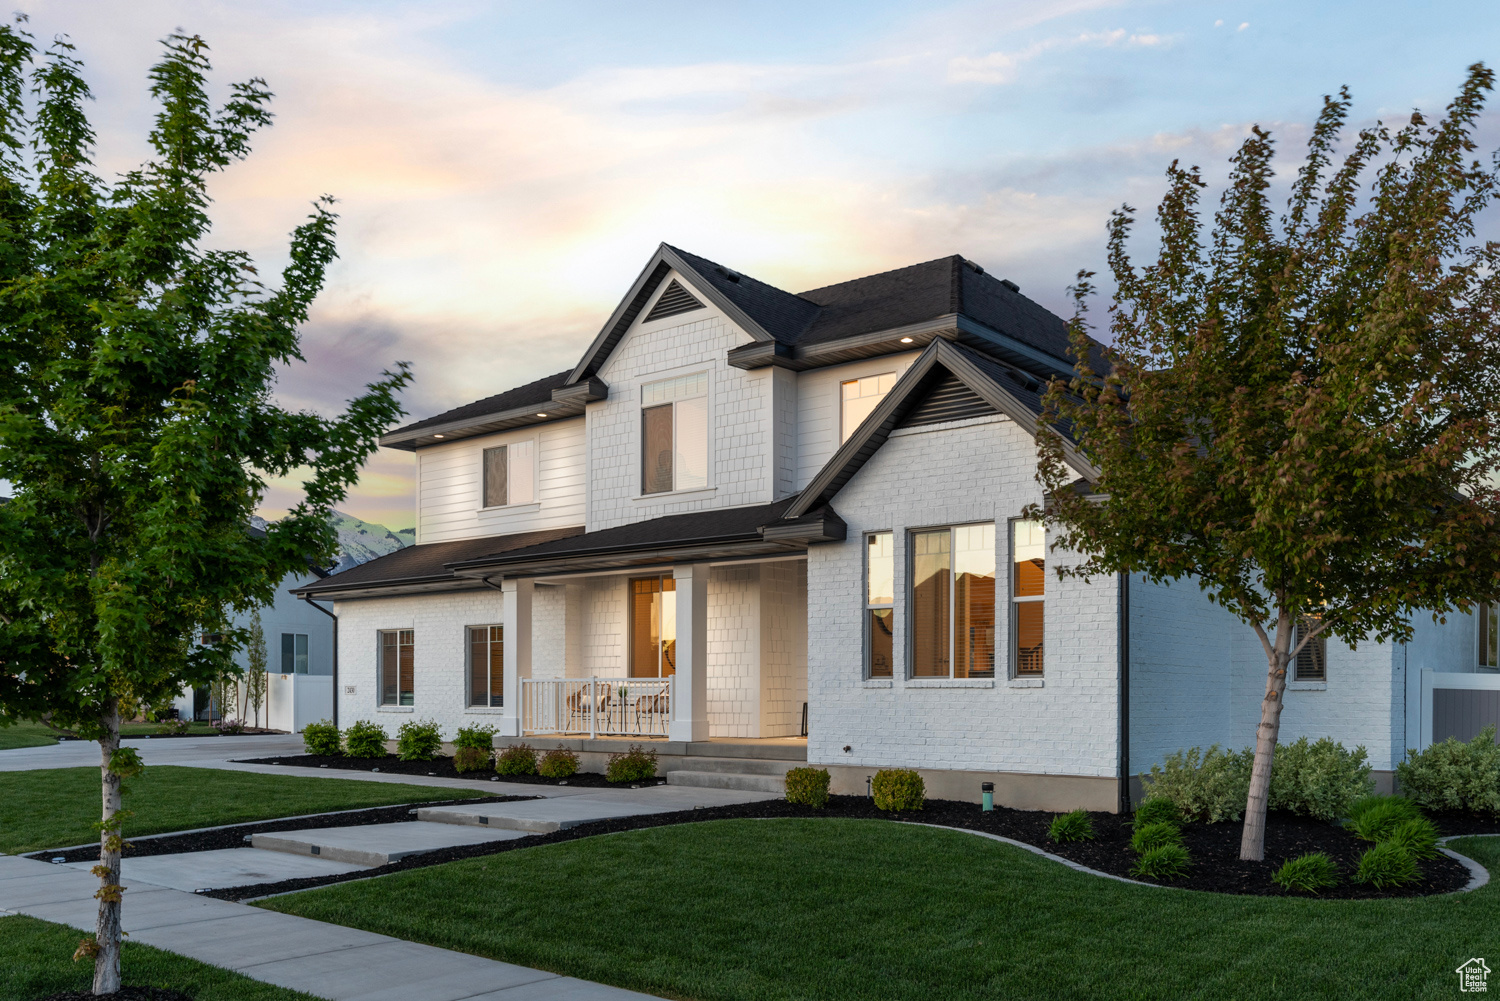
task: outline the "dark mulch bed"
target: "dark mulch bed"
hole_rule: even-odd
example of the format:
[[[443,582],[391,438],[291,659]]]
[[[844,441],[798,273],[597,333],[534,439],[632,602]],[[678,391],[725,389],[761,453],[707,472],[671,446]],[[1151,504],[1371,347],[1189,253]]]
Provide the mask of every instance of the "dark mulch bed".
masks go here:
[[[1500,834],[1500,818],[1492,817],[1484,817],[1465,812],[1424,810],[1425,815],[1436,825],[1443,836],[1458,836],[1478,834]]]
[[[875,819],[966,828],[1000,835],[1031,844],[1099,871],[1127,877],[1135,856],[1128,848],[1130,830],[1127,819],[1108,814],[1093,814],[1096,840],[1057,846],[1045,834],[1055,814],[999,808],[984,814],[976,804],[930,799],[920,813],[892,814],[877,810],[869,798],[834,796],[822,811],[777,800],[602,821],[543,835],[447,849],[408,857],[388,865],[348,874],[206,891],[208,896],[237,901],[429,866],[446,862],[613,833],[699,821],[801,817]],[[1190,876],[1171,885],[1188,889],[1237,894],[1290,896],[1269,878],[1284,860],[1307,852],[1324,850],[1339,863],[1345,882],[1322,897],[1352,899],[1419,896],[1460,890],[1470,879],[1466,866],[1445,856],[1421,863],[1424,879],[1414,886],[1383,891],[1349,881],[1359,856],[1369,846],[1333,825],[1275,813],[1268,820],[1265,862],[1239,861],[1240,823],[1191,824],[1184,827],[1184,841],[1194,860]]]
[[[498,781],[557,786],[562,785],[596,788],[618,788],[663,784],[665,779],[660,778],[634,783],[617,783],[608,781],[602,773],[579,772],[563,780],[545,778],[537,775],[497,775],[490,769],[460,773],[454,767],[452,757],[439,757],[431,761],[402,761],[393,753],[381,758],[351,758],[341,755],[323,755],[304,754],[276,757],[242,759],[236,762],[350,770],[465,779]]]
[[[404,822],[412,819],[411,815],[417,808],[517,801],[536,798],[524,796],[488,796],[396,805],[317,815],[298,819],[281,819],[244,823],[207,831],[150,837],[128,842],[123,857],[140,857],[245,847],[246,839],[252,834]],[[69,863],[97,860],[99,853],[97,845],[65,851],[49,850],[32,853],[25,857],[46,861],[60,858]]]
[[[107,996],[114,1001],[194,1001],[193,997],[178,991],[162,988],[124,985],[115,993]],[[38,1001],[96,1001],[99,996],[90,991],[71,991],[50,995]]]

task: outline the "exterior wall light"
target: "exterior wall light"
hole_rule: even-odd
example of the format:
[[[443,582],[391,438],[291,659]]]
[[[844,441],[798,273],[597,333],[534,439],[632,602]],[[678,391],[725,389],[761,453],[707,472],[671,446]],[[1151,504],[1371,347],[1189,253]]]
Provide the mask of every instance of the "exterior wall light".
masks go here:
[[[986,781],[982,783],[982,812],[992,812],[994,808],[993,797],[994,783]]]

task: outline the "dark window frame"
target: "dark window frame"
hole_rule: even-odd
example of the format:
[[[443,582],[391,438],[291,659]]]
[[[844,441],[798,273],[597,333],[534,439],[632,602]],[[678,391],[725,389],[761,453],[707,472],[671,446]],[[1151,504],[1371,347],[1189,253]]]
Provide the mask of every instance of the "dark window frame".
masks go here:
[[[894,535],[892,530],[870,531],[863,535],[862,616],[862,679],[894,679],[894,656],[897,646],[894,640],[895,606],[895,569],[896,559]],[[883,536],[890,539],[891,553],[890,557],[892,574],[891,599],[888,603],[875,603],[870,600],[871,566],[871,541]],[[873,660],[875,616],[871,613],[882,610],[889,611],[891,662],[884,673],[875,673]]]
[[[379,629],[377,640],[379,654],[377,684],[378,706],[410,707],[415,705],[414,629],[410,628]],[[393,663],[387,650],[395,650]],[[395,637],[394,643],[388,643],[386,637]],[[394,692],[394,699],[388,700],[387,695]],[[410,687],[402,688],[403,679]],[[407,652],[407,657],[402,657],[403,649]]]
[[[504,649],[502,624],[480,624],[465,626],[465,708],[474,709],[504,708]],[[476,648],[482,642],[486,655],[485,671],[487,696],[483,702],[475,701],[475,671],[474,656]],[[481,641],[476,642],[474,632],[482,630],[486,633]],[[495,661],[497,643],[500,655],[498,666]]]

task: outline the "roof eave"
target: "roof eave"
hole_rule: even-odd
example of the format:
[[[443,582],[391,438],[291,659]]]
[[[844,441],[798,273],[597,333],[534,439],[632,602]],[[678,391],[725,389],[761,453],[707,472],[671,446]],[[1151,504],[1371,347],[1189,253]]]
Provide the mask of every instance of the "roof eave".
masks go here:
[[[383,436],[378,441],[382,446],[410,451],[423,447],[524,427],[549,423],[583,416],[587,403],[607,399],[608,387],[596,377],[552,390],[550,403],[541,402],[411,430],[399,430]]]

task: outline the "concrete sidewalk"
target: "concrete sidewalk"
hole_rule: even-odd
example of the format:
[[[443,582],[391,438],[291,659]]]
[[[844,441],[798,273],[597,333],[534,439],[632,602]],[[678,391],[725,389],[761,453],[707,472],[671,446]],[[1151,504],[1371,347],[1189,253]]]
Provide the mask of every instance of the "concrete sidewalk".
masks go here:
[[[336,1001],[562,1001],[626,1001],[650,996],[541,971],[135,881],[126,891],[122,923],[131,940],[242,973],[252,978]],[[92,931],[97,911],[95,878],[71,868],[12,856],[0,856],[0,912],[23,914]]]

